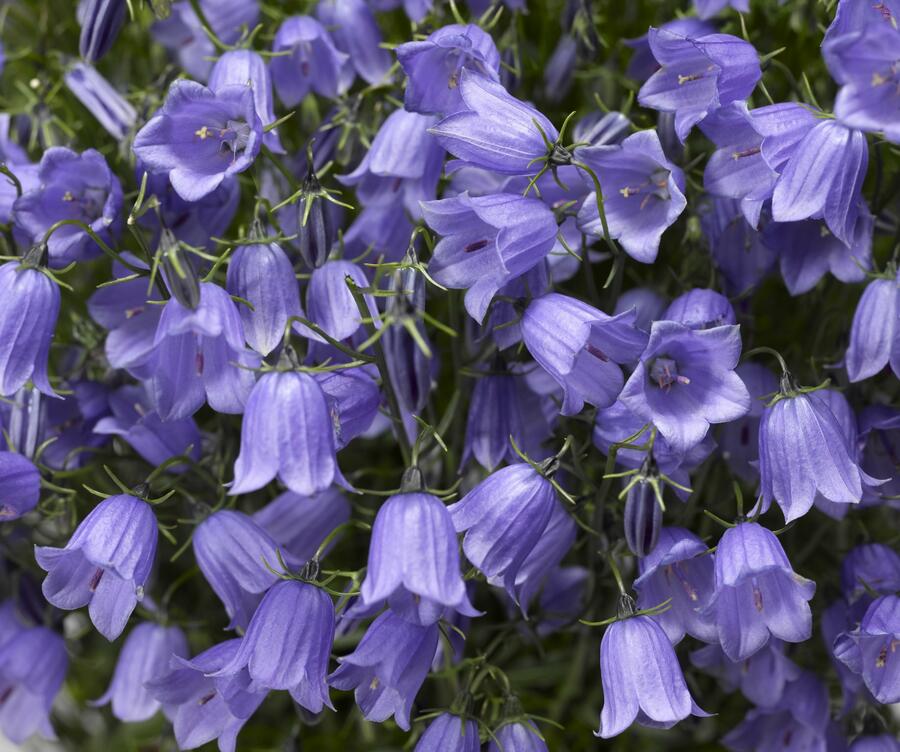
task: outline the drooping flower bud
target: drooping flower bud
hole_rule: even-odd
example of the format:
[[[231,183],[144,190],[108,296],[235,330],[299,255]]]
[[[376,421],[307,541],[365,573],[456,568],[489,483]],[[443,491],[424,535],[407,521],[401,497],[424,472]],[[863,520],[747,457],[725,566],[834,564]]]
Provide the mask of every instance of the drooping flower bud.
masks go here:
[[[662,508],[657,497],[658,490],[650,480],[642,478],[629,488],[626,496],[624,518],[624,532],[626,541],[629,548],[636,556],[643,557],[652,552],[657,543],[662,522]]]
[[[161,233],[157,253],[161,259],[161,265],[167,286],[173,297],[184,307],[191,310],[196,310],[200,303],[200,280],[192,257],[182,252],[178,242],[174,235],[169,229],[164,227]]]
[[[82,0],[78,7],[77,15],[81,28],[79,43],[79,51],[83,59],[89,63],[93,63],[105,55],[114,43],[125,20],[126,6],[125,0]]]

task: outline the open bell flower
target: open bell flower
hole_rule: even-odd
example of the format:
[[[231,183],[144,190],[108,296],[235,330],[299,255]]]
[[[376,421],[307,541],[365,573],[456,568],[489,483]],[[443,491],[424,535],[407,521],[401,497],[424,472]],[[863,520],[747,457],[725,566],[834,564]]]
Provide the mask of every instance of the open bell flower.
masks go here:
[[[900,702],[900,608],[900,597],[891,594],[879,597],[870,603],[857,628],[841,635],[835,640],[834,647],[835,656],[856,674],[861,675],[866,687],[878,702],[888,704]]]
[[[245,85],[222,87],[215,92],[199,83],[182,79],[172,83],[162,108],[136,135],[133,146],[134,152],[150,172],[167,174],[174,190],[186,201],[198,201],[219,187],[226,178],[248,169],[261,149],[264,128],[257,112],[252,88]]]
[[[336,48],[329,33],[320,21],[309,16],[292,16],[285,19],[279,27],[273,43],[273,52],[282,53],[271,58],[270,68],[276,92],[283,103],[288,107],[296,106],[312,91],[324,97],[335,98],[347,89],[353,78],[353,69],[348,67],[349,57]]]
[[[40,472],[31,460],[24,456],[14,452],[0,451],[0,522],[14,520],[26,514],[36,507],[40,497],[40,485],[41,479]]]
[[[710,616],[714,619],[719,641],[726,655],[733,661],[745,660],[760,650],[772,636],[787,642],[803,642],[811,637],[812,619],[809,603],[815,591],[816,583],[795,573],[778,539],[771,531],[754,522],[743,522],[725,531],[717,547],[715,558],[715,591],[708,607]]]
[[[419,739],[413,752],[480,752],[481,746],[477,723],[473,720],[448,713],[442,713],[433,720]]]
[[[89,615],[96,628],[110,641],[116,639],[123,630],[131,613],[141,599],[155,557],[158,535],[156,519],[149,503],[133,496],[122,494],[104,499],[84,518],[64,548],[35,546],[35,557],[39,566],[48,573],[43,583],[42,590],[47,600],[59,609],[70,610],[89,605]]]
[[[599,731],[594,734],[604,739],[617,736],[634,723],[657,728],[669,728],[690,715],[703,717],[709,715],[698,706],[689,691],[673,648],[665,632],[649,615],[636,615],[617,620],[608,626],[601,641],[600,663],[604,700]]]
[[[849,345],[846,354],[846,368],[851,382],[858,382],[876,375],[888,364],[896,376],[900,379],[900,271],[896,276],[876,279],[869,283],[858,302],[851,326]]]

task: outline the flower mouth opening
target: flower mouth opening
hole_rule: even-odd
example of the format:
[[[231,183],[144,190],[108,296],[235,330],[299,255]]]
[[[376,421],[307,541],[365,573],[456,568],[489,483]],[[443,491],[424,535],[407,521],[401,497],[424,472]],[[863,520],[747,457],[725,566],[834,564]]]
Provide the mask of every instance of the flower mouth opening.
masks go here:
[[[669,392],[675,384],[688,385],[691,383],[688,377],[678,373],[678,366],[675,360],[667,356],[660,356],[652,361],[649,370],[649,378],[658,388],[665,392]]]

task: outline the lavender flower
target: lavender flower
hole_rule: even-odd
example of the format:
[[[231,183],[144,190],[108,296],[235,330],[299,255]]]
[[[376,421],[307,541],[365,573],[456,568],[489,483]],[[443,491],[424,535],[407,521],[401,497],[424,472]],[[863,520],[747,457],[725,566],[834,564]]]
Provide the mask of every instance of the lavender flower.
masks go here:
[[[318,713],[325,705],[333,709],[326,684],[326,675],[334,634],[334,606],[326,592],[311,584],[289,580],[278,583],[266,594],[255,613],[234,657],[211,675],[215,677],[227,677],[246,668],[254,688],[287,689],[295,701],[311,712]]]
[[[493,297],[501,287],[527,272],[546,257],[555,243],[557,226],[553,212],[538,200],[506,193],[473,198],[464,193],[457,197],[428,202],[422,205],[425,222],[442,237],[436,246],[429,269],[436,281],[450,288],[466,290],[465,303],[467,311],[477,321],[482,322]]]
[[[727,8],[733,8],[738,11],[744,13],[749,13],[749,0],[694,0],[694,6],[697,11],[697,15],[702,19],[707,19],[712,18]]]
[[[444,712],[433,720],[419,739],[413,752],[480,752],[481,746],[477,723],[473,720]]]
[[[685,452],[702,441],[711,424],[728,422],[746,414],[750,407],[750,397],[744,384],[734,371],[741,352],[740,328],[736,326],[723,326],[702,330],[693,330],[678,322],[658,321],[653,323],[648,343],[639,363],[619,395],[619,400],[637,415],[656,426],[659,432],[676,451]]]
[[[122,0],[81,0],[78,6],[77,15],[81,30],[79,41],[79,50],[82,58],[89,63],[93,63],[105,55],[113,45],[124,22],[126,13],[126,2]]]
[[[487,752],[548,752],[548,747],[536,726],[532,721],[514,722],[507,722],[494,732],[493,737],[487,747]]]
[[[356,437],[368,431],[375,420],[382,402],[382,395],[378,385],[369,373],[361,367],[316,374],[316,380],[324,393],[329,405],[336,449],[340,450]]]
[[[133,146],[135,154],[151,172],[167,173],[172,186],[181,198],[187,201],[198,201],[219,187],[226,178],[246,170],[255,160],[263,139],[262,124],[256,110],[253,90],[245,85],[224,87],[215,92],[193,81],[179,80],[172,84],[162,108],[136,135]]]
[[[452,24],[440,28],[422,41],[408,42],[397,47],[396,54],[401,67],[408,77],[404,101],[405,110],[425,114],[451,114],[465,108],[459,85],[463,70],[499,83],[500,55],[490,35],[474,24],[463,25]]]
[[[720,644],[728,657],[734,661],[743,661],[763,648],[771,635],[787,642],[801,642],[809,639],[811,632],[811,612],[808,603],[815,591],[815,583],[796,574],[775,535],[757,523],[743,522],[725,531],[718,545],[715,558],[715,590],[708,609],[715,622]]]
[[[320,0],[316,7],[316,14],[319,20],[328,30],[336,48],[347,55],[350,63],[361,77],[370,84],[375,84],[381,81],[390,69],[392,60],[389,52],[381,47],[382,35],[371,9],[365,0]]]
[[[607,627],[601,642],[600,664],[604,698],[600,728],[594,735],[607,739],[619,735],[636,721],[640,724],[654,727],[669,728],[689,715],[704,716],[709,715],[698,706],[689,692],[673,649],[665,633],[659,625],[647,615],[629,617],[614,622]]]
[[[276,34],[273,44],[273,53],[287,53],[272,58],[270,64],[272,77],[278,97],[288,108],[297,105],[311,90],[324,97],[335,98],[348,88],[353,78],[352,68],[348,70],[349,57],[337,49],[325,27],[317,20],[308,16],[291,16],[283,21]]]
[[[37,175],[39,185],[16,200],[13,206],[14,220],[17,228],[30,243],[40,243],[53,225],[61,220],[78,220],[86,225],[107,244],[114,243],[122,226],[120,213],[123,201],[121,183],[109,168],[103,156],[95,150],[89,149],[80,154],[66,147],[51,147],[43,153]],[[48,238],[47,245],[51,266],[64,266],[73,261],[85,260],[100,254],[100,248],[79,225],[63,225]]]
[[[387,610],[372,622],[353,653],[338,659],[341,666],[327,678],[330,685],[341,690],[354,689],[356,701],[365,718],[370,721],[381,722],[393,715],[398,726],[406,732],[410,727],[409,720],[413,702],[428,672],[438,644],[438,625],[423,626],[414,624]]]
[[[650,48],[661,68],[644,83],[638,94],[638,101],[642,106],[675,114],[675,132],[683,143],[691,128],[717,109],[733,101],[745,99],[754,89],[761,76],[757,52],[750,43],[728,34],[683,35],[669,30],[651,28],[648,35]]]
[[[643,263],[651,263],[656,259],[662,234],[682,214],[687,202],[683,194],[684,178],[682,171],[668,160],[663,151],[656,130],[647,130],[633,134],[617,146],[580,147],[576,156],[595,171],[599,177],[603,193],[603,203],[610,236],[618,240],[631,257]],[[578,228],[587,235],[602,236],[603,230],[595,193],[591,193],[585,198],[577,217]]]
[[[35,546],[35,557],[39,566],[48,573],[42,587],[45,598],[59,609],[72,610],[89,604],[90,617],[98,631],[111,641],[120,635],[131,613],[143,595],[143,589],[149,577],[156,551],[158,533],[155,517],[149,505],[143,500],[127,495],[116,495],[101,501],[82,521],[64,548]]]
[[[147,622],[143,622],[135,627],[127,637],[120,653],[110,685],[105,694],[91,704],[100,706],[112,703],[113,716],[122,721],[135,722],[149,719],[162,707],[145,686],[145,682],[152,681],[167,671],[172,656],[187,657],[188,653],[187,639],[179,627],[166,627]]]
[[[313,496],[301,496],[290,491],[284,492],[254,514],[252,518],[257,525],[268,533],[281,548],[298,562],[309,561],[327,536],[350,518],[350,503],[337,489],[333,487]]]
[[[40,497],[40,473],[33,463],[27,458],[20,454],[6,451],[0,451],[0,521],[7,521],[18,519],[32,510],[36,507]]]
[[[900,597],[892,594],[879,597],[870,604],[857,628],[838,637],[834,645],[835,656],[853,672],[862,676],[864,684],[878,702],[888,704],[900,702],[900,653],[896,650],[900,640]]]
[[[92,66],[77,61],[65,72],[65,83],[74,96],[85,106],[110,135],[119,140],[123,140],[136,123],[137,113],[133,106]]]
[[[239,511],[221,510],[208,517],[196,529],[191,539],[197,564],[210,586],[222,602],[229,617],[228,629],[246,629],[264,594],[279,579],[272,570],[278,566],[278,544],[249,517]]]
[[[710,289],[695,288],[674,299],[665,311],[659,318],[670,321],[675,321],[683,324],[692,329],[700,330],[727,325],[732,325],[736,323],[736,318],[734,310],[729,300],[722,294]]]
[[[765,401],[778,391],[778,381],[773,373],[766,367],[754,362],[750,361],[740,364],[735,371],[747,388],[751,398],[749,412],[744,416],[721,426],[718,436],[722,458],[726,460],[731,471],[746,481],[752,483],[759,478],[759,439],[760,423],[765,411]]]
[[[233,660],[241,646],[242,640],[234,639],[217,644],[189,660],[174,658],[171,662],[169,671],[145,683],[148,690],[165,708],[172,721],[176,741],[181,749],[192,749],[217,739],[220,752],[235,752],[237,734],[266,697],[267,691],[253,685],[246,669],[223,677],[211,676]]]
[[[849,378],[854,383],[876,375],[889,363],[894,374],[900,379],[900,272],[893,280],[889,277],[876,279],[869,283],[859,301],[853,319],[850,335],[850,340],[846,355],[846,365]]]
[[[574,415],[581,411],[585,402],[601,408],[610,405],[622,389],[624,378],[619,364],[631,363],[639,357],[646,343],[646,335],[634,326],[635,314],[633,310],[611,317],[578,300],[555,293],[549,293],[533,300],[522,317],[522,334],[525,345],[538,363],[565,390],[561,411],[563,415]]]
[[[346,484],[337,465],[332,420],[327,399],[319,383],[308,373],[285,371],[265,373],[253,388],[247,403],[241,434],[241,449],[234,466],[235,478],[229,491],[233,495],[247,493],[262,487],[276,476],[291,490],[304,496],[327,489],[335,480],[342,485]]]

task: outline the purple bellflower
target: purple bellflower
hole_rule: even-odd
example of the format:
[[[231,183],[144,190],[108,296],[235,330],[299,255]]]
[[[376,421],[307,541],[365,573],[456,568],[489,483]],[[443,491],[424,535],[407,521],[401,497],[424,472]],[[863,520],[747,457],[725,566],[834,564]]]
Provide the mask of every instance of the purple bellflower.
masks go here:
[[[577,157],[594,170],[599,177],[603,191],[603,202],[610,236],[619,241],[624,249],[632,258],[643,263],[651,263],[656,259],[662,234],[680,215],[686,207],[684,176],[681,170],[666,158],[656,130],[645,130],[633,134],[616,146],[581,147],[577,151]],[[581,231],[588,235],[603,236],[603,231],[595,194],[591,192],[586,198],[578,213],[577,224]]]
[[[714,592],[714,557],[707,554],[707,545],[687,529],[676,527],[664,527],[660,532],[657,544],[650,554],[639,559],[639,578],[633,583],[638,595],[637,604],[640,609],[650,609],[670,599],[670,608],[652,617],[661,625],[672,644],[678,644],[686,633],[706,642],[715,642],[717,638],[716,628],[705,611]]]
[[[120,652],[110,685],[105,694],[91,704],[101,706],[111,702],[113,716],[124,722],[136,722],[150,719],[162,706],[145,686],[145,682],[151,681],[166,673],[171,657],[188,657],[187,639],[179,627],[165,627],[148,622],[143,622],[135,627],[127,637]]]
[[[765,410],[765,401],[778,391],[778,380],[768,368],[756,362],[748,361],[737,366],[736,372],[747,388],[751,398],[749,412],[744,416],[721,426],[718,435],[721,454],[727,463],[731,471],[749,483],[755,483],[759,476],[758,460],[759,456],[759,438],[760,422]]]
[[[706,673],[717,677],[725,689],[730,692],[740,688],[743,695],[757,706],[766,707],[774,707],[780,702],[785,686],[800,676],[800,668],[784,655],[784,643],[776,639],[770,639],[765,647],[743,661],[735,662],[728,658],[718,644],[708,645],[690,654],[691,663]]]
[[[510,722],[503,725],[493,733],[492,738],[487,748],[487,752],[548,752],[548,746],[533,722]]]
[[[861,500],[864,486],[879,484],[858,466],[858,450],[834,413],[827,397],[817,392],[807,394],[782,392],[780,399],[764,410],[759,431],[759,453],[760,487],[763,511],[768,509],[772,501],[777,501],[783,512],[787,523],[806,514],[814,502],[817,493],[829,501],[839,504],[855,504]]]
[[[312,713],[318,713],[326,706],[333,709],[329,696],[326,676],[334,635],[334,606],[326,591],[308,583],[288,579],[277,584],[266,594],[255,613],[234,657],[211,676],[226,677],[246,668],[254,688],[288,690],[295,701]]]
[[[648,34],[650,49],[661,67],[644,84],[638,94],[638,101],[642,106],[675,114],[675,131],[680,141],[684,142],[691,128],[717,109],[734,101],[747,98],[762,76],[757,52],[749,42],[727,34],[683,35],[670,30],[651,28]]]
[[[6,451],[0,451],[0,522],[10,521],[23,516],[36,507],[40,497],[40,473],[33,463],[26,457],[18,453]]]
[[[419,739],[413,752],[480,752],[481,746],[477,723],[473,720],[448,713],[442,713],[431,722]]]
[[[871,405],[860,412],[858,421],[859,439],[863,446],[860,465],[867,473],[877,478],[888,478],[887,482],[879,487],[879,497],[893,497],[900,496],[900,476],[896,472],[896,459],[900,454],[900,411],[884,405]]]
[[[413,219],[421,217],[420,202],[435,200],[445,152],[428,129],[436,122],[436,117],[400,110],[393,111],[383,122],[363,159],[351,173],[337,176],[342,184],[354,187],[360,202],[366,206],[391,204],[399,201]]]
[[[229,617],[228,629],[245,629],[266,591],[278,581],[277,575],[271,570],[278,567],[278,544],[248,516],[235,510],[220,510],[205,519],[196,529],[192,539],[194,553],[198,566],[212,589],[222,602]]]
[[[507,193],[473,198],[464,193],[456,197],[428,202],[422,205],[425,222],[441,236],[428,269],[436,281],[450,288],[466,289],[465,302],[467,311],[479,323],[483,321],[493,296],[507,283],[523,275],[543,260],[552,249],[556,239],[557,226],[554,214],[540,200]]]
[[[350,519],[350,504],[339,490],[333,487],[313,496],[301,496],[290,491],[281,494],[253,515],[253,521],[269,534],[284,551],[298,562],[307,562],[313,557],[320,545],[331,532]]]
[[[137,111],[104,77],[91,66],[77,61],[65,72],[65,83],[74,96],[84,105],[110,135],[121,141],[130,133],[137,121]]]
[[[459,91],[465,108],[443,119],[430,130],[442,147],[465,163],[503,174],[516,175],[535,175],[540,169],[539,162],[548,156],[547,141],[554,143],[559,135],[552,123],[533,107],[511,96],[500,83],[462,69],[459,78]]]
[[[848,752],[900,752],[900,742],[892,734],[882,734],[878,735],[869,735],[857,737],[849,747]]]
[[[103,57],[113,45],[125,20],[127,4],[124,0],[81,0],[78,5],[76,16],[81,27],[79,42],[79,51],[82,58],[89,63],[93,63]]]
[[[723,295],[715,290],[700,288],[695,288],[674,299],[665,311],[659,318],[668,321],[675,321],[683,324],[692,329],[701,330],[726,325],[732,325],[736,323],[736,316],[730,301]]]
[[[851,327],[849,344],[846,355],[846,368],[851,382],[857,382],[876,375],[889,363],[896,377],[900,378],[900,272],[895,278],[887,277],[876,279],[869,283],[858,302]]]
[[[718,545],[715,557],[715,591],[708,608],[715,621],[719,641],[726,655],[733,661],[745,660],[764,647],[771,635],[786,642],[803,642],[811,636],[812,624],[809,603],[815,591],[815,583],[795,574],[778,540],[772,532],[756,523],[742,522],[724,533]]]
[[[451,24],[438,29],[424,40],[405,43],[396,48],[396,54],[401,67],[408,77],[404,103],[405,109],[424,114],[440,114],[449,115],[465,109],[459,87],[462,69],[499,83],[500,55],[490,35],[474,24],[463,25]]]
[[[657,545],[662,522],[663,510],[652,483],[642,477],[627,485],[623,517],[623,527],[626,543],[630,551],[638,557],[645,557],[653,551]]]
[[[42,587],[45,598],[59,609],[72,610],[89,604],[90,617],[98,631],[111,641],[121,634],[132,611],[141,599],[155,557],[158,534],[155,515],[147,502],[129,495],[116,495],[101,501],[82,521],[64,548],[35,546],[35,555],[38,565],[48,573]]]
[[[253,89],[245,85],[224,87],[214,92],[202,85],[188,80],[179,80],[172,83],[162,108],[136,135],[133,148],[136,155],[151,173],[167,173],[173,189],[186,201],[198,201],[219,187],[226,178],[246,170],[254,162],[263,141],[262,123],[256,109]]]
[[[639,363],[619,394],[619,400],[642,419],[653,423],[674,450],[684,453],[700,443],[706,435],[710,424],[725,423],[741,417],[750,410],[750,397],[745,385],[734,371],[741,353],[740,327],[735,325],[722,326],[701,330],[694,330],[680,323],[668,321],[653,322],[648,343]]]
[[[56,739],[49,720],[50,709],[54,699],[61,688],[68,668],[68,657],[64,641],[59,635],[41,625],[25,629],[21,629],[0,645],[0,694],[4,699],[0,707],[0,730],[8,740],[17,745],[22,743],[36,732],[49,739]]]
[[[284,338],[290,316],[302,316],[298,285],[290,260],[278,244],[240,245],[231,256],[228,268],[226,288],[230,294],[246,299],[253,305],[253,310],[242,304],[239,309],[247,342],[255,351],[264,356],[268,355],[280,345]]]
[[[360,589],[362,601],[369,606],[386,599],[395,613],[423,624],[431,623],[439,618],[443,608],[449,608],[470,616],[479,615],[470,604],[460,570],[457,538],[450,512],[436,496],[422,492],[407,492],[390,497],[377,512],[373,525],[366,574]]]
[[[339,450],[346,446],[352,439],[368,431],[377,417],[383,399],[378,385],[372,377],[363,367],[316,373],[316,379],[328,400],[335,440],[335,446]]]
[[[149,692],[162,704],[172,721],[176,740],[181,750],[193,749],[217,739],[220,752],[235,752],[237,734],[263,701],[268,692],[253,685],[246,669],[223,677],[212,677],[215,673],[234,659],[243,643],[241,639],[233,639],[215,645],[190,660],[173,658],[167,672],[145,683]]]
[[[382,35],[369,4],[363,0],[319,0],[315,10],[318,19],[328,30],[337,49],[349,56],[349,62],[360,76],[370,84],[380,83],[391,67],[392,60],[389,51],[381,47]]]
[[[258,358],[244,346],[244,331],[236,305],[225,290],[213,283],[200,283],[200,299],[196,310],[189,309],[173,297],[164,306],[154,338],[154,347],[149,367],[151,376],[148,382],[148,391],[159,417],[165,421],[188,417],[197,411],[206,400],[216,412],[233,414],[242,412],[254,383],[254,374],[246,368],[258,365]]]
[[[900,604],[900,596],[892,594],[879,597],[870,604],[857,628],[838,637],[834,645],[835,656],[855,673],[861,675],[866,687],[877,701],[884,704],[900,703]]]
[[[344,92],[353,80],[353,71],[348,65],[348,56],[336,48],[327,30],[318,20],[309,16],[293,16],[284,20],[277,31],[273,44],[273,52],[290,54],[273,57],[270,63],[272,77],[278,96],[287,107],[296,106],[311,91],[328,98],[335,98]]]
[[[365,718],[370,721],[381,722],[393,715],[398,726],[405,731],[409,730],[412,704],[429,670],[437,648],[439,631],[436,623],[426,626],[414,624],[388,610],[375,619],[366,631],[353,653],[338,659],[341,665],[328,679],[330,685],[341,690],[355,689],[355,699]]]
[[[259,54],[250,50],[230,50],[221,55],[214,65],[210,74],[208,86],[212,91],[217,92],[221,89],[232,86],[240,86],[249,87],[252,91],[256,113],[263,127],[275,122],[272,98],[272,83],[266,63]],[[285,151],[281,144],[276,128],[263,134],[261,142],[276,154],[284,154]]]
[[[106,244],[114,244],[122,225],[120,213],[123,201],[121,184],[99,152],[90,148],[80,154],[65,147],[51,147],[43,153],[37,175],[39,185],[16,200],[13,206],[14,224],[28,243],[40,243],[54,224],[62,220],[78,220],[90,227]],[[65,225],[54,231],[47,243],[51,267],[59,267],[99,255],[100,249],[82,228],[76,225]]]
[[[563,415],[574,415],[581,411],[585,402],[598,407],[606,407],[613,402],[625,383],[620,364],[631,363],[639,358],[647,341],[646,334],[634,326],[635,314],[633,310],[611,317],[583,302],[557,293],[549,293],[533,300],[525,311],[522,321],[522,333],[525,346],[538,363],[565,390],[561,411]]]
[[[468,560],[488,577],[502,582],[508,591],[513,590],[518,572],[548,526],[557,498],[552,483],[528,463],[516,463],[496,471],[476,486],[458,502],[449,507],[457,532],[467,532],[463,541],[463,550]]]
[[[248,493],[263,487],[276,476],[291,490],[304,496],[327,489],[334,481],[346,485],[337,464],[332,414],[324,391],[313,376],[305,372],[282,371],[263,374],[254,387],[247,402],[241,434],[241,448],[234,466],[235,477],[229,493],[233,495]]]
[[[673,648],[663,629],[650,616],[638,615],[617,620],[608,626],[601,641],[600,663],[604,700],[599,731],[595,735],[605,739],[617,736],[634,723],[659,728],[669,728],[690,715],[707,716],[690,694]]]
[[[648,33],[636,38],[623,40],[626,45],[634,51],[625,74],[633,80],[643,83],[659,70],[660,66],[656,59],[650,46]],[[669,31],[686,37],[695,38],[717,32],[714,24],[689,16],[671,20],[662,24],[658,27],[658,31]],[[584,140],[578,137],[578,141]]]
[[[845,557],[841,567],[841,590],[848,603],[854,604],[864,597],[868,599],[872,591],[879,594],[888,595],[900,590],[900,555],[887,545],[875,543],[856,546]]]
[[[710,19],[717,15],[727,8],[733,8],[738,11],[744,13],[749,13],[749,0],[694,0],[694,6],[697,12],[698,17],[702,19]]]
[[[143,388],[135,385],[125,385],[109,395],[109,403],[112,413],[99,419],[92,429],[95,434],[118,436],[127,443],[149,464],[158,466],[173,457],[187,454],[195,461],[200,460],[202,438],[196,422],[190,417],[164,422],[155,413]],[[169,468],[169,472],[180,473],[187,469],[187,465],[179,464]]]

